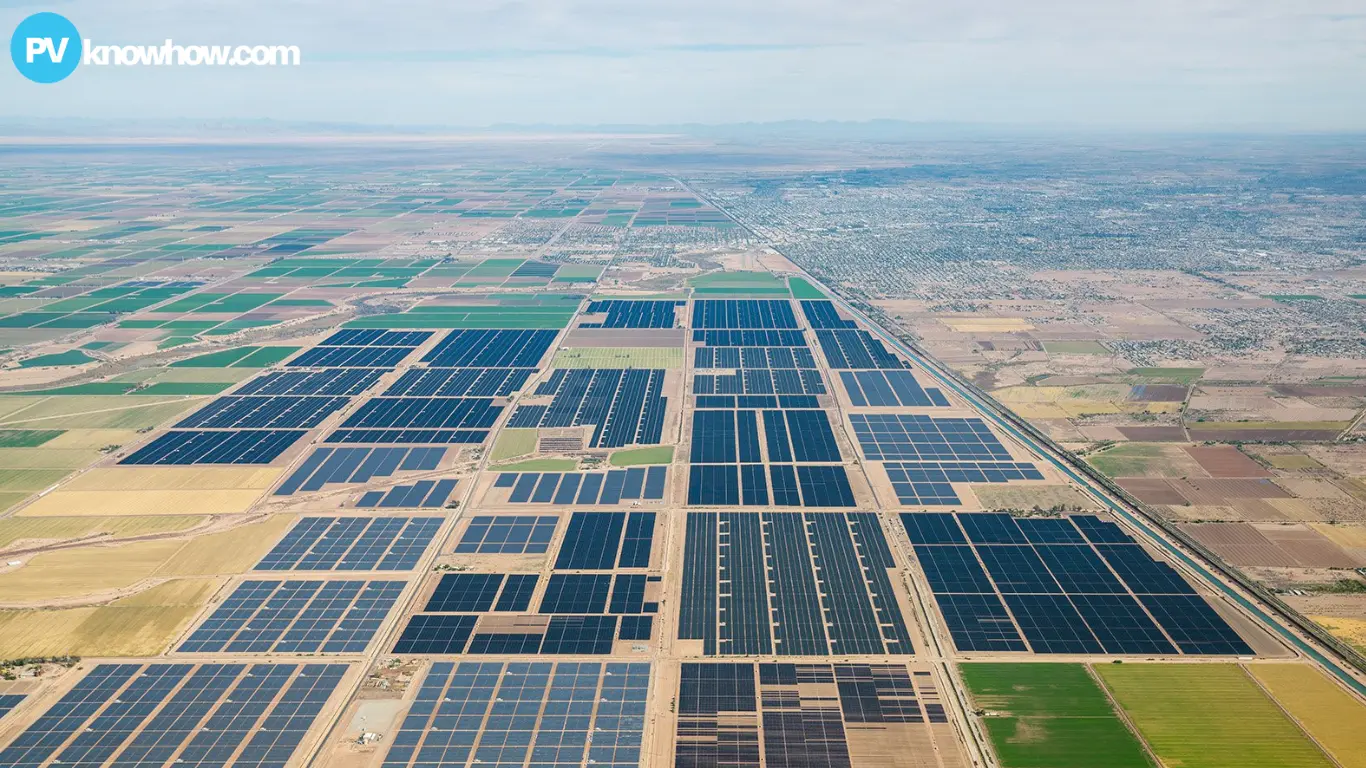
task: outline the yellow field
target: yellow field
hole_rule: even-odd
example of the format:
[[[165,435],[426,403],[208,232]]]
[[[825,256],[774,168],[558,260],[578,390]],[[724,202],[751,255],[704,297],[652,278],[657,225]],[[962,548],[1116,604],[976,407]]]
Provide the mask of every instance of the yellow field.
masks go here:
[[[76,491],[189,490],[263,490],[271,486],[284,470],[273,468],[225,467],[134,467],[114,466],[96,468],[69,483],[63,490]]]
[[[43,449],[98,449],[113,445],[128,445],[141,440],[140,435],[134,430],[110,429],[71,429],[44,444]]]
[[[102,606],[57,610],[0,610],[0,658],[13,658],[69,654],[83,656],[152,656],[165,652],[173,640],[184,631],[206,602],[222,586],[222,579],[184,579],[167,582],[138,595]]]
[[[1034,325],[1026,319],[1001,317],[965,318],[956,317],[954,318],[937,318],[955,331],[962,333],[981,333],[1025,331],[1035,329]]]
[[[4,511],[24,500],[30,495],[28,492],[0,492],[0,512]]]
[[[248,510],[261,494],[261,490],[159,490],[137,491],[80,491],[58,490],[35,501],[21,511],[23,517],[94,516],[216,514],[239,514]]]
[[[496,462],[509,460],[532,454],[537,450],[537,429],[503,429],[490,453],[490,460]]]
[[[8,469],[66,469],[73,470],[82,468],[104,457],[97,450],[81,449],[51,449],[44,447],[36,448],[0,448],[0,465]]]
[[[1314,668],[1306,664],[1264,664],[1245,667],[1273,696],[1343,768],[1366,768],[1366,707]]]
[[[202,518],[191,516],[157,516],[143,517],[127,516],[112,518],[78,517],[74,518],[37,518],[13,517],[0,520],[0,548],[8,547],[16,542],[27,541],[40,542],[68,540],[96,534],[107,534],[108,539],[115,539],[164,532],[184,530],[197,524]]]
[[[1366,653],[1366,620],[1347,618],[1309,615],[1308,618],[1318,624],[1334,636],[1360,650]]]
[[[1366,548],[1366,526],[1348,525],[1310,524],[1313,528],[1334,543],[1347,549]]]
[[[1129,389],[1127,385],[1100,384],[1071,387],[1029,386],[1014,386],[995,390],[992,394],[1024,418],[1076,418],[1087,415],[1109,415],[1123,413],[1177,413],[1181,403],[1169,402],[1141,402],[1128,400]]]
[[[683,349],[679,347],[580,347],[560,350],[554,357],[552,365],[557,368],[622,368],[655,369],[680,368],[683,366]]]
[[[69,396],[51,397],[0,418],[0,425],[36,429],[139,429],[157,426],[207,402],[208,397],[188,398],[164,398],[123,395],[119,396]]]
[[[294,520],[294,515],[277,515],[262,521],[223,532],[184,539],[167,539],[108,546],[81,547],[38,554],[17,570],[0,574],[0,594],[6,602],[29,604],[127,588],[147,579],[236,574],[250,569],[274,544]]]

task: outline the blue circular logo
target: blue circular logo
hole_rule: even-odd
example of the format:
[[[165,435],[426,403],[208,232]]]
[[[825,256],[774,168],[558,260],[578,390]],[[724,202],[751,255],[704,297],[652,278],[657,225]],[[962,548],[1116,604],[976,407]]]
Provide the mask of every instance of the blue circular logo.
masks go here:
[[[17,27],[11,39],[11,57],[18,71],[29,80],[40,83],[54,83],[70,76],[82,59],[82,41],[76,27],[64,16],[50,12],[42,12],[27,17]]]

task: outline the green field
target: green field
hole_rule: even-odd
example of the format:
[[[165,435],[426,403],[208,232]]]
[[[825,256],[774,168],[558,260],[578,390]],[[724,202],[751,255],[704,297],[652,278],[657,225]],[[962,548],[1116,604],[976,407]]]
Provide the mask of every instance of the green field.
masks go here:
[[[67,350],[69,351],[53,354],[43,355],[25,359],[20,362],[20,367],[26,368],[35,367],[76,366],[99,361],[79,350]]]
[[[1097,672],[1158,757],[1167,765],[1185,768],[1250,768],[1256,766],[1283,768],[1328,768],[1332,763],[1249,677],[1242,668],[1231,664],[1125,664],[1096,666]]]
[[[688,283],[694,290],[694,294],[700,297],[718,296],[790,296],[786,281],[769,272],[747,271],[721,271],[706,274],[689,279]]]
[[[792,296],[797,299],[824,299],[828,298],[822,291],[803,278],[797,277],[789,278],[789,286]]]
[[[959,668],[977,709],[986,711],[984,719],[1002,768],[1144,768],[1154,765],[1135,736],[1113,710],[1105,693],[1083,665],[1046,663],[966,663]]]
[[[494,462],[505,461],[534,453],[537,446],[537,431],[533,429],[504,429],[499,435],[490,453],[490,460]]]
[[[223,368],[229,367],[240,368],[265,368],[280,362],[297,352],[301,347],[278,346],[266,347],[255,347],[249,346],[209,353],[172,363],[171,367]]]
[[[558,329],[567,326],[574,311],[556,307],[527,306],[523,307],[472,307],[444,308],[440,311],[422,311],[366,316],[343,324],[345,328],[401,329],[446,329],[469,328],[531,329]]]
[[[683,349],[679,347],[579,347],[560,350],[553,359],[552,367],[561,368],[597,368],[604,369],[625,368],[648,369],[666,369],[683,367]]]
[[[19,430],[5,429],[0,431],[0,448],[28,448],[37,447],[63,434],[64,430]]]
[[[1048,354],[1073,354],[1096,355],[1107,355],[1111,352],[1097,341],[1046,341],[1042,343]]]
[[[612,466],[623,467],[647,465],[671,464],[673,459],[674,446],[657,446],[617,451],[610,455],[609,462]]]

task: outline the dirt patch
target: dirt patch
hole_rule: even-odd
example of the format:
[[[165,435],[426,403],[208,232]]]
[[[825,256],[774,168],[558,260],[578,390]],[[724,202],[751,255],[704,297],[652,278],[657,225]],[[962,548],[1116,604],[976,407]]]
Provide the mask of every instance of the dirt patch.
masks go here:
[[[1239,451],[1235,446],[1190,446],[1185,449],[1212,478],[1255,478],[1272,477],[1271,472]]]
[[[1134,386],[1129,395],[1129,400],[1144,402],[1181,402],[1185,400],[1188,391],[1186,387],[1181,385],[1161,384],[1140,384]]]
[[[1166,505],[1184,505],[1187,501],[1172,485],[1169,481],[1159,478],[1119,478],[1115,481],[1126,491],[1145,504]]]
[[[1185,442],[1187,438],[1182,427],[1178,426],[1121,426],[1116,428],[1129,440],[1136,442]]]

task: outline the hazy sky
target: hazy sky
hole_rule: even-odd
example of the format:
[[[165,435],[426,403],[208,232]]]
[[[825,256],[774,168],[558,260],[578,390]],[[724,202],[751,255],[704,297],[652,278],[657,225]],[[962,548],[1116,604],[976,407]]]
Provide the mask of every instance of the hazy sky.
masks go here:
[[[1211,129],[1253,126],[1311,130],[1366,129],[1366,7],[1361,0],[644,0],[49,0],[0,0],[0,24],[8,35],[25,15],[44,10],[60,12],[96,43],[136,43],[299,44],[305,61],[299,68],[80,68],[62,84],[36,85],[22,79],[9,63],[0,79],[0,117],[249,118],[475,126],[499,123],[653,123],[896,118],[905,120]]]

